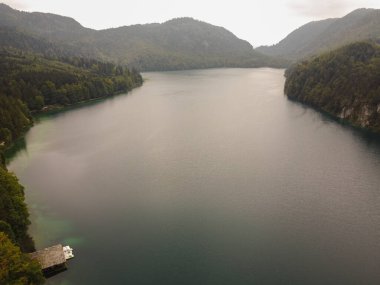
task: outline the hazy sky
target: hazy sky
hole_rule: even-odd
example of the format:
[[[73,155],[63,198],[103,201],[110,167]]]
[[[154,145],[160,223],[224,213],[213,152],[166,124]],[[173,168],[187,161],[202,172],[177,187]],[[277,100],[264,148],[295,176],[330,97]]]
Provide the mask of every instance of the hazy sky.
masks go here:
[[[233,0],[229,1],[219,0],[190,0],[186,1],[180,0],[97,0],[2,0],[7,4],[14,8],[27,11],[49,12],[72,17],[79,21],[82,25],[90,28],[101,29],[126,25],[159,22],[163,22],[172,18],[188,16],[216,25],[225,27],[241,38],[247,40],[256,47],[265,44],[275,44],[296,28],[310,21],[334,17],[341,17],[357,8],[380,8],[380,0]]]

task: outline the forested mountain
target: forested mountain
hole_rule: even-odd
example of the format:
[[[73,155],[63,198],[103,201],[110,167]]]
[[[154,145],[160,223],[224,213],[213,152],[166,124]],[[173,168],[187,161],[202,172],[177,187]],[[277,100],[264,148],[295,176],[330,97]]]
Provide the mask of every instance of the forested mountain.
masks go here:
[[[55,44],[49,41],[38,36],[34,36],[30,34],[20,31],[13,27],[6,27],[0,26],[0,50],[9,50],[13,49],[37,54],[43,56],[56,59],[64,57],[77,57],[90,58],[94,58],[97,56],[89,51],[83,51],[83,49],[78,49],[71,46],[63,43],[59,44]]]
[[[308,55],[310,43],[314,41],[325,29],[337,20],[335,19],[328,19],[326,20],[311,22],[297,29],[291,33],[284,39],[277,44],[272,46],[266,46],[258,47],[257,50],[265,54],[280,57],[285,57],[292,60]]]
[[[218,27],[199,21],[189,18],[179,18],[161,24],[137,25],[101,31],[93,42],[108,58],[116,57],[117,61],[127,63],[145,70],[185,69],[192,68],[223,67],[242,67],[271,65],[275,64],[273,60],[256,52],[248,42],[239,39],[233,34],[222,27]]]
[[[142,70],[168,70],[217,67],[248,67],[271,66],[283,66],[284,62],[259,53],[247,42],[240,39],[226,29],[189,18],[174,19],[161,24],[151,24],[127,26],[99,31],[85,28],[73,19],[57,15],[41,13],[30,13],[18,11],[0,3],[0,27],[10,33],[17,30],[19,41],[7,39],[6,43],[20,45],[22,34],[30,40],[35,39],[42,40],[54,47],[55,51],[59,52],[59,47],[63,46],[62,50],[72,53],[77,56],[86,56],[129,66]],[[5,41],[0,39],[0,43]]]
[[[20,135],[31,123],[30,111],[38,111],[48,106],[62,106],[69,105],[79,102],[112,95],[116,93],[126,92],[142,84],[142,79],[140,74],[133,70],[131,71],[121,66],[84,58],[62,58],[56,60],[39,56],[33,53],[27,53],[16,50],[2,50],[0,56],[0,142],[8,144]]]
[[[96,33],[96,30],[87,29],[80,25],[78,22],[71,18],[48,13],[41,13],[37,12],[29,13],[16,10],[4,4],[0,4],[0,26],[13,27],[17,28],[21,31],[26,31],[36,35],[42,36],[48,40],[63,41],[79,39],[92,33]]]
[[[339,118],[349,122],[354,125],[370,130],[374,132],[380,133],[380,48],[378,44],[369,42],[362,42],[349,45],[332,52],[324,54],[312,60],[300,63],[287,71],[286,76],[285,92],[290,99],[305,103]]]
[[[297,29],[276,45],[256,48],[257,50],[268,55],[281,57],[290,60],[297,60],[331,50],[338,48],[344,45],[359,41],[368,40],[376,40],[380,38],[380,10],[372,9],[359,9],[354,11],[342,18],[330,19],[309,23]]]

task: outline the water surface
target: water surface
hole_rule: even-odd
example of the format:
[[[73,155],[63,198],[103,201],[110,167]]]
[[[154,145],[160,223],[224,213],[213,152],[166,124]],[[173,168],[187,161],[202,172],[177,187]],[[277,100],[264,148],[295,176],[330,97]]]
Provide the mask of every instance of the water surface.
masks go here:
[[[26,187],[27,200],[32,213],[32,233],[39,249],[57,243],[69,244],[74,248],[76,257],[69,262],[69,270],[49,280],[49,284],[132,284],[179,285],[191,284],[326,285],[380,285],[380,140],[334,122],[312,110],[287,100],[283,93],[284,80],[283,70],[263,69],[216,69],[216,70],[151,73],[144,74],[146,81],[143,87],[106,101],[44,118],[29,131],[25,139],[25,149],[17,153],[9,165]]]

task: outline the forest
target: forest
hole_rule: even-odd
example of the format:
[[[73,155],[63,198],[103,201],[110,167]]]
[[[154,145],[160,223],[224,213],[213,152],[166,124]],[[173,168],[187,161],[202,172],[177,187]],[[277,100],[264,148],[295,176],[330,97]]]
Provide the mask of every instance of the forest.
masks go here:
[[[360,42],[346,46],[334,51],[318,56],[311,60],[302,62],[287,70],[286,75],[285,92],[289,99],[295,100],[309,105],[359,127],[364,128],[373,132],[380,133],[380,48],[378,44],[374,42]]]
[[[74,57],[65,57],[57,59],[51,59],[31,53],[27,53],[16,50],[1,50],[0,56],[0,142],[7,146],[22,134],[32,123],[31,113],[45,110],[54,107],[68,106],[76,103],[111,96],[115,94],[127,92],[133,88],[142,85],[142,76],[135,70],[131,71],[124,67],[110,63],[106,63],[91,59]]]

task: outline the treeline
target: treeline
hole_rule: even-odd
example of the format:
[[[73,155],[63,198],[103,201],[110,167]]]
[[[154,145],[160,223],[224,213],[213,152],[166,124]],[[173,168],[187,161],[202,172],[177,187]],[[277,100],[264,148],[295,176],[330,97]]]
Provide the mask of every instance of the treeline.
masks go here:
[[[22,285],[38,285],[44,283],[44,278],[41,272],[41,268],[38,262],[32,259],[26,254],[21,252],[20,248],[15,245],[9,237],[8,235],[0,231],[0,284],[5,284],[9,285],[13,284]]]
[[[0,144],[3,148],[9,145],[17,138],[32,124],[32,120],[29,109],[27,107],[19,98],[15,98],[0,94]],[[4,165],[4,160],[2,157],[2,162]]]
[[[12,174],[7,171],[3,166],[0,166],[0,284],[18,284],[23,285],[38,284],[42,284],[44,280],[39,263],[33,260],[25,253],[34,250],[33,242],[27,233],[28,225],[30,224],[28,211],[24,199],[24,188],[18,183],[18,179]]]
[[[53,43],[46,39],[39,37],[34,34],[29,34],[21,29],[16,29],[15,27],[7,26],[0,26],[0,45],[1,49],[15,49],[15,50],[37,54],[41,56],[47,57],[52,59],[56,59],[60,57],[69,57],[76,56],[92,58],[96,58],[96,54],[90,47],[86,47],[86,49],[79,47],[73,47],[67,44],[63,43],[57,44]]]
[[[232,55],[228,57],[224,56],[206,55],[193,55],[189,56],[170,54],[146,55],[142,55],[128,63],[129,65],[138,67],[138,69],[142,70],[157,71],[178,70],[200,69],[217,68],[243,68],[264,67],[282,68],[288,65],[288,61],[283,60],[252,52],[252,54],[241,56],[234,56]]]
[[[69,57],[64,57],[57,59],[51,59],[34,54],[13,50],[1,50],[0,55],[0,143],[8,144],[20,135],[31,123],[30,112],[40,111],[51,106],[65,106],[84,101],[101,98],[128,91],[142,84],[142,76],[135,70],[131,71],[124,67],[87,58]]]
[[[10,239],[24,251],[28,252],[35,249],[27,232],[29,223],[29,214],[24,199],[24,188],[18,183],[18,179],[12,174],[7,171],[4,167],[0,167],[0,231],[6,233]]]
[[[377,43],[367,42],[361,42],[349,45],[332,52],[324,54],[309,61],[305,61],[287,70],[286,75],[285,92],[290,99],[296,100],[305,103],[330,114],[336,117],[347,121],[354,125],[368,129],[374,132],[380,133],[380,48]]]

